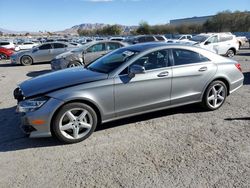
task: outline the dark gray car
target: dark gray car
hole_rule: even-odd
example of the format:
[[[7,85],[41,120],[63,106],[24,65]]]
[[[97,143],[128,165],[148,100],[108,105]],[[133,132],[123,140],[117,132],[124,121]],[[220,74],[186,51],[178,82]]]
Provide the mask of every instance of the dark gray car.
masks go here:
[[[225,101],[227,96],[238,89],[243,85],[243,75],[241,71],[240,64],[235,61],[197,47],[174,44],[158,43],[147,43],[143,44],[130,46],[116,50],[97,60],[85,68],[81,67],[62,70],[51,73],[31,79],[20,84],[18,88],[14,91],[14,95],[18,102],[17,111],[21,113],[22,121],[25,131],[29,133],[31,137],[44,137],[54,135],[63,142],[72,143],[82,141],[92,134],[98,124],[122,118],[193,103],[200,103],[208,110],[215,110],[221,107]]]
[[[54,58],[51,62],[51,66],[52,70],[58,70],[66,68],[84,65],[86,66],[97,59],[113,50],[126,46],[127,46],[127,44],[122,42],[116,41],[96,41],[85,44],[81,47],[59,55]]]

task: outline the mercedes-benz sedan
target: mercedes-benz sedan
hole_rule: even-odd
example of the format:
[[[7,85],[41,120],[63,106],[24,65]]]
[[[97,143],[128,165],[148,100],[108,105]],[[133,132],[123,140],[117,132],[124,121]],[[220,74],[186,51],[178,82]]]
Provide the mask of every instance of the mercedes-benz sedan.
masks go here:
[[[235,61],[197,47],[174,44],[158,43],[145,43],[126,47],[113,51],[84,68],[83,67],[68,69],[51,73],[31,79],[20,84],[18,88],[14,91],[14,95],[18,102],[17,110],[21,115],[24,130],[32,137],[45,137],[54,135],[60,140],[66,143],[73,143],[81,141],[89,137],[93,132],[97,125],[113,120],[145,113],[193,103],[200,103],[208,110],[215,110],[221,107],[225,101],[227,96],[242,86],[243,82],[243,75],[241,71],[240,64]]]

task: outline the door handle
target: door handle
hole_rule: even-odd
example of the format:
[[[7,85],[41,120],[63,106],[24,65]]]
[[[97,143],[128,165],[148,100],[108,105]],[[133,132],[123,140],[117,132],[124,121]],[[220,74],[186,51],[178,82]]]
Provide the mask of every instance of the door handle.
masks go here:
[[[199,72],[203,72],[207,70],[207,67],[201,67],[199,70]]]
[[[160,77],[165,77],[169,75],[169,72],[167,71],[166,72],[162,72],[156,76]]]

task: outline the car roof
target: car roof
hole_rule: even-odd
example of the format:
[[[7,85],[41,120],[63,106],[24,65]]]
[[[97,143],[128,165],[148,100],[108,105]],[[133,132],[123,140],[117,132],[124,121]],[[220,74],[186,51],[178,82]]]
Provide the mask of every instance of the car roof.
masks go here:
[[[187,46],[189,47],[193,45],[189,44],[178,44],[174,43],[158,42],[149,42],[145,43],[141,43],[133,45],[126,47],[128,50],[141,52],[146,51],[150,49],[167,46],[176,47],[183,47]]]

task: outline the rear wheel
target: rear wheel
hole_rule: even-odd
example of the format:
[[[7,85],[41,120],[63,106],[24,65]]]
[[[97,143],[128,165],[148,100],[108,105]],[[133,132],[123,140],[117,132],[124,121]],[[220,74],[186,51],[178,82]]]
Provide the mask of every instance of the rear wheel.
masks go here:
[[[20,60],[22,65],[26,66],[34,64],[33,63],[33,59],[29,56],[25,55],[23,56],[22,56]]]
[[[223,81],[215,81],[211,83],[206,90],[203,99],[203,106],[208,110],[214,110],[218,109],[222,106],[226,99],[227,95],[227,88]]]
[[[234,50],[230,49],[229,49],[226,54],[226,56],[230,58],[234,57],[235,53]]]
[[[73,61],[68,64],[68,68],[81,66],[83,65],[79,62],[77,61]]]
[[[3,53],[0,53],[0,60],[3,59],[3,60],[7,59],[7,55]]]
[[[52,128],[56,137],[61,141],[65,143],[76,143],[84,140],[90,136],[93,132],[95,129],[97,125],[97,116],[94,110],[89,106],[85,104],[81,103],[69,103],[62,107],[57,114],[54,120],[54,122],[52,122]]]

